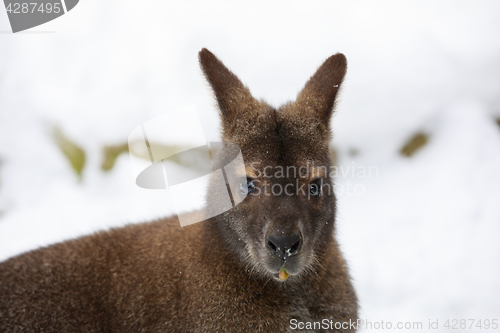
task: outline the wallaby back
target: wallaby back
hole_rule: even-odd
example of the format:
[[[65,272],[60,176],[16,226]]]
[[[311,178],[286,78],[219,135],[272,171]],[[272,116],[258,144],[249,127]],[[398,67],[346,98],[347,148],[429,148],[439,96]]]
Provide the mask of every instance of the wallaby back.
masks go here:
[[[301,322],[355,322],[357,318],[357,299],[351,284],[346,265],[335,239],[335,200],[331,178],[328,172],[331,163],[328,145],[330,140],[330,118],[333,111],[336,95],[346,72],[346,59],[341,53],[328,58],[307,83],[295,101],[276,109],[252,97],[248,88],[209,51],[204,49],[199,53],[201,67],[215,94],[221,116],[223,141],[237,145],[241,149],[247,171],[239,188],[248,196],[231,210],[206,221],[181,228],[177,218],[170,218],[103,232],[32,251],[0,263],[0,332],[42,331],[47,332],[278,332],[291,331],[291,319]],[[228,147],[218,156],[221,167],[230,152]],[[208,205],[217,205],[216,194],[207,196]],[[297,171],[301,166],[303,173],[278,174],[278,170]],[[353,332],[352,326],[341,329],[331,331]],[[308,331],[330,331],[316,327]]]

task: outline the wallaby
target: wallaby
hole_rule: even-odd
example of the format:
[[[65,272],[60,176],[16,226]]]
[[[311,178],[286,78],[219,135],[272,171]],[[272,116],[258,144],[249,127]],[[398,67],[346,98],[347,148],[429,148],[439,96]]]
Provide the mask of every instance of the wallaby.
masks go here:
[[[246,198],[232,209],[202,222],[181,228],[177,217],[105,231],[32,251],[10,259],[0,264],[0,332],[288,332],[298,329],[313,332],[354,332],[357,318],[357,299],[343,258],[335,238],[336,201],[331,177],[328,172],[332,164],[329,150],[331,117],[337,94],[346,72],[347,64],[344,54],[336,54],[327,59],[310,79],[294,101],[277,108],[253,97],[247,87],[206,48],[198,53],[201,67],[215,94],[222,122],[222,141],[237,145],[241,150],[247,172],[242,188],[247,194]],[[302,172],[280,176],[271,170],[289,170],[302,168]],[[224,148],[218,162],[224,164]],[[285,189],[278,194],[275,184]],[[217,200],[215,195],[206,200]]]

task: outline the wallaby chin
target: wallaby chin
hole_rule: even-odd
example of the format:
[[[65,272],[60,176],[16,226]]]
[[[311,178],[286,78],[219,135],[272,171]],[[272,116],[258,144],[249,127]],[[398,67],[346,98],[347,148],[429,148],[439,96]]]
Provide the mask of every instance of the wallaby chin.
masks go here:
[[[346,265],[335,239],[336,202],[330,171],[332,164],[329,151],[330,121],[336,98],[346,72],[347,62],[341,53],[327,59],[306,84],[295,100],[277,108],[253,97],[248,88],[209,51],[204,48],[199,54],[200,65],[213,90],[220,112],[224,145],[217,156],[215,167],[223,167],[234,153],[234,147],[241,149],[245,173],[233,176],[238,182],[235,187],[227,185],[233,196],[240,199],[232,209],[200,223],[181,228],[176,217],[99,233],[24,254],[0,264],[0,332],[43,331],[137,332],[142,331],[203,332],[291,332],[291,321],[349,323],[322,327],[322,331],[354,332],[357,318],[357,299],[348,274]],[[212,189],[213,178],[208,188],[207,207],[218,207],[222,194]]]

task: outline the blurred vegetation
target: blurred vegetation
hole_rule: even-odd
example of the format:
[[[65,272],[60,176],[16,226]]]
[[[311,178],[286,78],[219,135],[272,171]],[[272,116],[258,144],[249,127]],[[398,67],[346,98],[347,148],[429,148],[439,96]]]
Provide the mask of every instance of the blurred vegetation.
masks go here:
[[[128,145],[126,142],[125,144],[117,145],[109,145],[104,147],[103,150],[103,160],[101,164],[101,166],[102,170],[107,171],[111,170],[113,167],[115,163],[118,156],[123,153],[128,153]]]
[[[144,146],[143,142],[138,141],[136,142],[132,142],[129,147],[128,143],[126,143],[115,145],[108,145],[103,148],[103,157],[101,165],[101,169],[105,171],[111,170],[114,166],[117,158],[123,153],[129,153],[144,160],[151,161],[148,149]],[[149,148],[162,156],[169,156],[168,160],[183,166],[192,168],[197,166],[196,161],[188,160],[177,154],[190,148],[177,145],[167,145],[155,143],[150,143]]]
[[[82,172],[85,165],[86,160],[86,156],[85,151],[74,142],[65,135],[60,128],[56,127],[53,130],[53,136],[55,141],[59,148],[70,164],[72,168],[80,179],[82,178]]]
[[[500,127],[500,118],[497,118],[496,121],[498,126]]]
[[[400,154],[407,157],[411,157],[412,156],[419,150],[428,143],[429,138],[427,134],[422,132],[418,132],[409,139],[400,150]]]
[[[167,159],[181,165],[189,166],[180,159],[178,153],[184,151],[188,150],[191,148],[177,145],[167,145],[153,142],[149,142],[149,148],[153,151],[158,155],[163,156],[169,156]],[[148,160],[150,160],[149,151],[144,151],[140,149],[136,149],[135,147],[145,147],[142,145],[135,145],[132,142],[131,147],[132,145],[131,153],[135,156]]]

